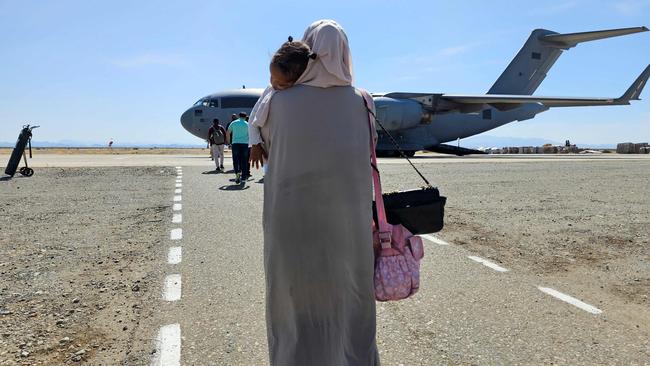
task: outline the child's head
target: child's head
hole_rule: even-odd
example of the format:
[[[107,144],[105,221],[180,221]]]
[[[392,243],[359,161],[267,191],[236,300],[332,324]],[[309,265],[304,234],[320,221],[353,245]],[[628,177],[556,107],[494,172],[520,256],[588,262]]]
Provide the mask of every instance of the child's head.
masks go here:
[[[271,82],[274,89],[281,90],[291,87],[299,78],[306,69],[309,59],[315,59],[315,54],[311,53],[309,47],[304,43],[300,41],[293,41],[292,37],[289,37],[289,41],[284,43],[276,52],[273,57],[270,64]]]

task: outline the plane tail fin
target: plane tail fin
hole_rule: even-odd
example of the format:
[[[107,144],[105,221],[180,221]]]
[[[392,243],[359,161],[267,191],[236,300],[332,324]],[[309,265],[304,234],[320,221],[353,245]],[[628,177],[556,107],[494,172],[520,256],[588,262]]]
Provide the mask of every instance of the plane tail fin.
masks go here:
[[[640,95],[642,91],[650,76],[650,64],[645,69],[621,97],[616,99],[616,101],[621,103],[628,104],[630,100],[640,100]]]
[[[539,29],[534,30],[524,45],[487,93],[489,94],[532,95],[544,79],[551,68],[564,50],[574,47],[579,43],[647,31],[647,27],[635,27],[587,32],[560,34],[549,30]]]

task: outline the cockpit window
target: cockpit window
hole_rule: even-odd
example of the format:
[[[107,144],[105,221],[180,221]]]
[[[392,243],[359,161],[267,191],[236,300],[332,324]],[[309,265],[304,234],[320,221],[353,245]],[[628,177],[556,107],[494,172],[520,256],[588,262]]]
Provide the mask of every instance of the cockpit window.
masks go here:
[[[193,105],[195,106],[214,107],[218,107],[219,105],[219,103],[218,98],[214,98],[210,99],[206,98],[203,98],[199,100]]]
[[[221,108],[253,108],[259,97],[252,97],[244,96],[242,97],[221,97]]]

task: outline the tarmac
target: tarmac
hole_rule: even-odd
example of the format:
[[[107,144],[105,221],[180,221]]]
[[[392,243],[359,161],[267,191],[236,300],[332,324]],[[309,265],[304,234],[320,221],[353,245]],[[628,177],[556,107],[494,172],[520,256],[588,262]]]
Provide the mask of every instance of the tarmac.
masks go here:
[[[124,166],[206,166],[205,157],[200,155],[191,155],[181,154],[175,155],[153,154],[72,154],[58,154],[34,153],[33,158],[28,160],[28,165],[36,167],[89,167]],[[503,162],[507,163],[518,162],[547,161],[563,161],[602,160],[606,161],[617,160],[636,160],[647,161],[649,155],[589,154],[579,154],[547,155],[537,154],[529,155],[519,154],[509,155],[505,154],[491,155],[478,155],[462,157],[431,153],[419,153],[412,160],[422,164],[457,163],[464,163],[487,162],[496,163]],[[405,164],[405,160],[392,158],[380,159],[383,164]],[[8,160],[8,157],[0,153],[0,161]],[[226,156],[230,158],[230,153],[226,150]],[[205,156],[209,156],[206,149]],[[22,160],[20,166],[24,166]]]
[[[377,339],[383,365],[492,365],[496,364],[619,365],[650,365],[650,216],[650,187],[647,183],[650,157],[613,155],[533,156],[500,156],[470,157],[419,156],[413,161],[448,198],[445,228],[439,233],[425,236],[425,256],[421,264],[421,289],[412,299],[377,304]],[[253,170],[254,179],[242,186],[234,185],[233,174],[214,174],[208,156],[39,155],[29,162],[36,170],[34,177],[1,182],[0,199],[20,197],[13,188],[62,172],[83,174],[98,167],[106,173],[89,175],[113,195],[123,196],[123,185],[111,187],[113,179],[131,180],[130,174],[143,174],[142,181],[130,188],[144,207],[161,204],[161,222],[152,224],[151,230],[159,230],[163,239],[144,249],[154,258],[142,267],[143,310],[137,317],[138,326],[128,336],[134,352],[114,352],[121,362],[162,365],[267,365],[261,219],[263,186],[260,171]],[[379,159],[385,190],[414,188],[421,185],[415,172],[401,159]],[[68,192],[82,191],[84,187],[63,177],[49,183],[67,184]],[[127,335],[111,333],[88,318],[89,326],[118,339]],[[0,351],[0,365],[20,363],[19,353],[10,353],[5,364]],[[83,360],[93,363],[105,356],[98,350]],[[162,170],[132,170],[129,166],[159,166]],[[12,352],[21,352],[20,345],[8,344]],[[104,202],[95,207],[101,213],[105,211]],[[146,185],[147,180],[157,187],[155,191]],[[13,284],[2,283],[9,293]],[[0,238],[8,242],[10,231]],[[44,207],[33,207],[35,215]]]

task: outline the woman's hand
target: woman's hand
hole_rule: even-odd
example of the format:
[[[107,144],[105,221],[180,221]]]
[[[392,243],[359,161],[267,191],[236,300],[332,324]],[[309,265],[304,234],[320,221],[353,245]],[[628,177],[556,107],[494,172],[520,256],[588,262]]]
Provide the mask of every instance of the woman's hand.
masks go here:
[[[256,144],[251,147],[251,150],[249,160],[251,167],[255,167],[258,170],[260,166],[263,167],[264,165],[264,159],[266,155],[261,145],[262,144]]]

